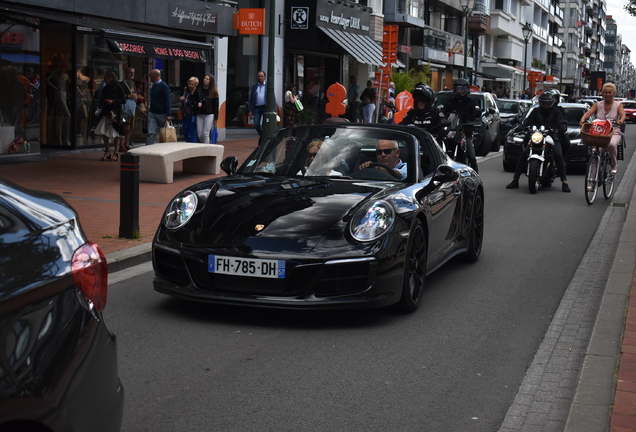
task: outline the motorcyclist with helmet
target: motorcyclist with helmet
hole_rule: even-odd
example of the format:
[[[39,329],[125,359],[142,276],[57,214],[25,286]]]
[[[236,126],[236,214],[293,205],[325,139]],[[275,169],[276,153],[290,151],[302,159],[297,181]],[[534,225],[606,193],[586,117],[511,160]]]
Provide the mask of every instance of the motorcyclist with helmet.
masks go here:
[[[466,154],[468,158],[469,164],[477,173],[478,171],[475,150],[473,144],[473,128],[472,124],[476,123],[481,117],[481,109],[473,103],[470,98],[470,83],[465,79],[461,78],[453,81],[453,95],[448,100],[440,109],[440,116],[447,118],[452,112],[457,114],[464,130],[466,138]]]
[[[567,193],[571,192],[567,180],[564,156],[560,141],[553,135],[563,135],[567,130],[567,122],[559,108],[555,106],[555,100],[554,95],[550,92],[545,92],[539,96],[538,102],[539,106],[535,109],[527,116],[522,125],[524,128],[528,128],[528,132],[524,140],[524,144],[529,141],[531,126],[543,126],[549,129],[556,130],[557,134],[552,133],[551,135],[554,142],[554,157],[558,174],[562,182],[562,191]],[[514,189],[519,187],[519,179],[522,173],[525,171],[530,150],[530,146],[524,145],[524,149],[518,160],[516,170],[512,182],[505,187],[508,189]]]
[[[562,149],[562,153],[565,158],[570,148],[571,144],[569,137],[567,133],[567,129],[563,132],[557,132],[557,136]],[[562,112],[563,118],[567,120],[566,114],[564,108],[560,106],[561,96],[561,92],[557,89],[554,88],[546,90],[547,93],[551,93],[555,99],[555,106]]]
[[[416,106],[410,109],[404,118],[400,123],[402,125],[413,125],[427,129],[432,134],[435,136],[441,131],[442,125],[440,120],[439,111],[434,107],[435,93],[432,88],[425,84],[420,82],[414,88],[412,95]]]

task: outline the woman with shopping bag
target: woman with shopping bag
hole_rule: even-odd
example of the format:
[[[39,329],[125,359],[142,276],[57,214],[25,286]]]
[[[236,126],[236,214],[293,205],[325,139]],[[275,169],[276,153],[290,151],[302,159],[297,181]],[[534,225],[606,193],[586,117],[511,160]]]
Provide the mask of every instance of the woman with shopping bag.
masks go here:
[[[219,106],[219,94],[216,85],[215,77],[211,74],[206,74],[202,82],[197,89],[197,94],[198,104],[197,102],[198,113],[196,118],[198,139],[202,143],[210,143],[211,132],[217,122]]]
[[[297,95],[296,86],[293,82],[288,85],[288,89],[285,95],[284,118],[284,127],[295,127],[299,121],[299,110],[297,106],[300,102]]]

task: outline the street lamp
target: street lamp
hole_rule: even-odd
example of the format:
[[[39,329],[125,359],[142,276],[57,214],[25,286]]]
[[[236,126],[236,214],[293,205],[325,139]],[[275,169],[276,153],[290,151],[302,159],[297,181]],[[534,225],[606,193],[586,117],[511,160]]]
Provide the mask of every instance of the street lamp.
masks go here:
[[[522,31],[524,39],[525,44],[524,49],[524,78],[523,82],[522,87],[526,87],[527,77],[527,49],[528,43],[532,35],[533,31],[532,27],[527,21],[522,27]],[[522,92],[526,90],[522,88]]]
[[[467,76],[467,67],[468,45],[468,19],[472,11],[474,6],[475,0],[460,0],[460,4],[465,17],[465,27],[464,50],[464,80]]]
[[[562,83],[563,79],[563,75],[564,59],[566,54],[567,48],[567,47],[563,41],[561,45],[559,48],[561,52],[561,59],[560,78],[559,82],[560,86],[560,92],[563,93],[565,89]]]

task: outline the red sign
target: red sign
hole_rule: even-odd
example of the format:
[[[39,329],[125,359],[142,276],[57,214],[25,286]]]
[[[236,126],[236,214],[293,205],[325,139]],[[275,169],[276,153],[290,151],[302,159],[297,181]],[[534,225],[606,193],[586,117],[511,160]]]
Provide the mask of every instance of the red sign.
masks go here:
[[[248,34],[265,35],[265,8],[246,8],[244,9],[240,9],[239,12],[234,14],[234,29],[239,30],[239,34]]]
[[[12,32],[4,32],[0,40],[0,43],[10,45],[25,45],[25,37],[24,33]]]

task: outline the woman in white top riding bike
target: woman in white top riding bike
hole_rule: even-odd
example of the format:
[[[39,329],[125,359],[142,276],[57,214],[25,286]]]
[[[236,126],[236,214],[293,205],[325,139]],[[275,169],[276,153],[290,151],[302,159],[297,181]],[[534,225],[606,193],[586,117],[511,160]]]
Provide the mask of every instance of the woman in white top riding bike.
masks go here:
[[[616,86],[612,83],[605,83],[602,88],[602,95],[605,100],[596,102],[589,111],[584,114],[579,122],[581,126],[591,115],[596,114],[598,119],[603,120],[609,119],[615,121],[614,132],[608,148],[610,154],[611,174],[616,176],[617,170],[617,145],[621,142],[622,135],[620,127],[625,123],[625,112],[621,103],[614,100],[616,93]]]

